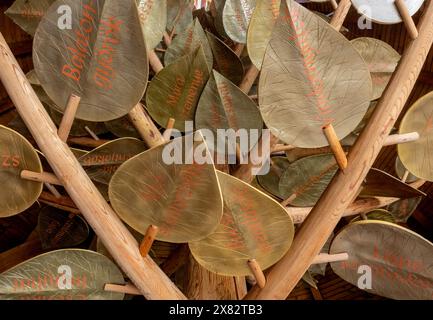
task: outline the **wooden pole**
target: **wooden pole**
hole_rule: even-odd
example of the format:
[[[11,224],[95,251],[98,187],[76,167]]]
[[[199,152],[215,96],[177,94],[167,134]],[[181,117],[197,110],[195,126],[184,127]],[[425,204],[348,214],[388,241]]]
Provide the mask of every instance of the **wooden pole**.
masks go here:
[[[26,170],[22,170],[20,174],[20,177],[25,180],[33,181],[37,182],[48,183],[52,185],[57,185],[62,186],[63,184],[54,174],[45,172],[39,173]]]
[[[147,230],[141,243],[139,248],[141,256],[145,258],[148,254],[156,237],[159,230],[158,226],[150,225]]]
[[[349,259],[349,255],[347,253],[331,254],[322,253],[315,257],[312,263],[313,264],[331,263],[332,262],[346,261]]]
[[[334,155],[336,161],[340,169],[344,172],[344,171],[347,166],[347,160],[346,155],[342,147],[335,131],[332,125],[333,124],[329,124],[323,127],[323,131],[326,137],[332,151]]]
[[[395,2],[396,6],[405,25],[409,35],[411,39],[415,39],[419,36],[418,31],[416,26],[404,1],[405,0],[395,0]]]
[[[147,299],[186,299],[180,291],[158,267],[152,259],[141,257],[137,242],[102,196],[86,174],[80,164],[64,142],[58,137],[57,129],[35,93],[12,53],[2,34],[0,34],[0,78],[23,121],[24,121],[41,150],[44,154],[55,174],[63,183],[66,190],[95,232],[102,241],[110,253],[119,265]]]
[[[351,0],[341,0],[336,10],[335,11],[333,16],[330,22],[331,26],[338,31],[340,31],[341,27],[342,27],[344,22],[351,7]]]
[[[251,65],[247,72],[246,73],[239,87],[245,94],[248,94],[250,92],[251,88],[256,80],[260,72],[254,65]]]
[[[143,108],[141,104],[139,104],[131,110],[128,114],[129,118],[134,125],[141,137],[147,145],[151,148],[166,143],[163,137],[150,117]]]
[[[257,283],[257,284],[260,288],[264,288],[266,283],[266,278],[263,272],[258,263],[255,259],[250,259],[252,260],[248,260],[248,265]]]
[[[256,286],[247,294],[247,299],[285,299],[300,280],[331,234],[346,209],[354,199],[362,183],[380,151],[386,138],[389,134],[409,97],[433,43],[433,1],[429,0],[419,25],[419,37],[411,42],[405,51],[401,60],[375,110],[370,120],[353,147],[348,156],[348,164],[344,175],[340,170],[334,178],[299,230],[289,251],[270,271],[267,276],[267,284],[263,290]]]
[[[338,7],[338,2],[337,4],[336,0],[330,0],[330,2],[334,10],[336,10]]]

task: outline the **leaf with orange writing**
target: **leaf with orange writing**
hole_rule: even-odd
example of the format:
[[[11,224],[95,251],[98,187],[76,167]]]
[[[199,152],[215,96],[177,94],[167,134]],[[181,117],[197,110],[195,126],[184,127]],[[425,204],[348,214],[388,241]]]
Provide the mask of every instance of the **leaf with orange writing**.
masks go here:
[[[149,50],[153,50],[161,41],[166,30],[167,20],[167,0],[136,0],[141,24],[146,41],[146,44]]]
[[[33,37],[40,22],[50,6],[56,1],[54,0],[16,0],[11,7],[10,7],[5,11],[5,15],[12,19],[12,20],[26,32],[31,35],[32,35]]]
[[[0,275],[0,300],[123,300],[125,294],[106,291],[104,289],[105,284],[111,283],[121,285],[125,283],[124,279],[120,270],[114,263],[104,256],[93,251],[77,249],[64,249],[43,254],[26,261],[1,274]]]
[[[420,138],[413,142],[398,145],[398,155],[403,165],[409,172],[415,176],[428,181],[433,181],[433,110],[433,92],[430,92],[418,100],[407,112],[401,122],[399,132],[401,134],[413,132],[419,132]]]
[[[167,66],[174,62],[178,59],[186,55],[193,53],[200,45],[203,48],[207,63],[210,69],[213,65],[213,56],[205,33],[198,19],[195,19],[187,28],[184,32],[176,37],[168,48],[165,54],[164,59],[165,65]]]
[[[293,198],[289,205],[304,207],[314,206],[326,188],[337,171],[338,167],[335,161],[333,154],[322,154],[303,158],[289,165],[281,176],[279,183],[279,191],[283,199]]]
[[[220,224],[213,234],[202,240],[189,243],[191,252],[198,263],[208,270],[218,274],[234,276],[241,276],[252,275],[247,262],[255,258],[263,271],[280,260],[290,247],[294,236],[294,227],[292,219],[280,204],[268,196],[255,189],[248,184],[238,179],[218,171],[218,176],[223,194],[224,206],[224,214]]]
[[[223,12],[223,20],[224,28],[228,36],[234,41],[238,43],[247,43],[247,33],[249,24],[256,4],[256,0],[226,0]]]
[[[100,183],[109,185],[108,184],[111,178],[119,166],[131,158],[147,150],[147,148],[143,141],[133,138],[121,138],[109,142],[87,153],[78,159],[80,163],[84,168],[91,179]]]
[[[335,273],[346,281],[356,286],[360,279],[359,266],[368,266],[373,277],[370,288],[366,289],[370,293],[397,300],[431,300],[433,295],[433,244],[418,234],[410,230],[388,222],[369,220],[349,224],[339,232],[332,242],[330,250],[330,254],[347,253],[350,258],[346,261],[330,263]],[[363,269],[364,279],[363,284],[369,273],[367,268]]]
[[[51,207],[45,207],[39,212],[38,227],[38,233],[40,237],[43,248],[47,250],[75,247],[85,241],[89,235],[90,230],[86,221],[80,216],[76,214],[67,212]]]
[[[240,59],[225,43],[209,32],[206,32],[207,37],[210,47],[215,58],[213,67],[216,70],[232,82],[237,85],[241,82],[244,76],[244,70],[243,65]]]
[[[379,99],[384,91],[390,80],[392,75],[396,68],[401,57],[399,53],[387,43],[377,39],[365,37],[353,39],[351,42],[354,47],[361,55],[367,64],[371,73],[373,85],[373,93],[372,100]]]
[[[208,150],[202,136],[197,132],[194,136],[190,134],[183,138],[177,138],[168,143],[149,150],[125,162],[114,175],[110,182],[109,189],[109,195],[112,206],[123,221],[142,234],[145,233],[150,224],[159,227],[159,231],[155,239],[175,243],[183,243],[204,238],[214,231],[221,219],[222,213],[222,197],[211,155]]]
[[[38,154],[31,144],[22,136],[18,133],[6,127],[0,125],[0,183],[2,186],[2,190],[0,193],[0,218],[12,216],[21,213],[30,207],[38,198],[42,191],[43,184],[39,182],[35,182],[21,179],[20,175],[22,170],[28,170],[34,172],[42,172],[42,166]]]
[[[107,121],[119,118],[127,114],[141,99],[145,91],[148,79],[148,66],[146,46],[135,0],[125,0],[120,2],[115,0],[96,0],[89,2],[70,0],[60,0],[57,4],[68,5],[72,10],[72,29],[62,29],[57,26],[59,16],[57,12],[58,6],[51,6],[42,20],[35,34],[33,56],[36,72],[41,84],[49,96],[62,112],[65,108],[69,97],[73,93],[82,98],[76,115],[77,119],[99,122]]]
[[[203,90],[209,78],[209,71],[202,46],[199,46],[194,52],[180,58],[173,63],[166,67],[155,76],[149,85],[146,95],[146,107],[152,117],[160,126],[165,127],[170,117],[176,119],[175,128],[181,131],[185,131],[185,121],[193,121],[195,116],[196,108]]]
[[[281,0],[256,0],[256,6],[253,12],[248,30],[247,45],[249,56],[254,65],[260,70],[262,66],[263,59],[277,20],[280,12]]]
[[[246,153],[257,143],[260,137],[263,126],[263,122],[259,111],[255,103],[235,85],[223,76],[214,70],[210,77],[201,97],[197,108],[195,120],[197,129],[210,129],[214,134],[214,142],[207,141],[209,148],[223,153],[227,146],[229,147],[229,154],[236,155],[236,147],[233,140],[219,134],[218,129],[232,129],[236,132],[241,129],[248,130],[246,138],[247,143],[240,144],[241,152]],[[220,138],[227,142],[223,145],[217,143]],[[257,134],[252,135],[250,129],[255,129]],[[231,146],[227,145],[232,142]]]
[[[288,144],[304,148],[324,147],[329,144],[321,128],[326,124],[332,123],[340,140],[350,134],[361,121],[369,106],[372,94],[371,76],[366,64],[360,55],[346,38],[318,16],[292,0],[287,0],[276,24],[263,63],[259,86],[259,104],[265,123],[275,136]]]

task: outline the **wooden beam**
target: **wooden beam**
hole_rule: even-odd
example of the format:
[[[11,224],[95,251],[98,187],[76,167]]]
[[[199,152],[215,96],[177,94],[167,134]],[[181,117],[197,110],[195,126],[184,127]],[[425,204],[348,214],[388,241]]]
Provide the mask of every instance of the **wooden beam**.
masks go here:
[[[154,261],[148,257],[144,258],[140,255],[137,242],[99,192],[85,172],[78,161],[65,143],[57,136],[57,129],[18,64],[2,34],[0,34],[0,78],[21,116],[41,150],[44,154],[55,174],[63,182],[66,190],[95,232],[100,238],[110,253],[119,265],[147,299],[185,299],[184,295],[180,291],[158,267]]]
[[[410,42],[388,86],[378,104],[368,124],[349,153],[348,160],[348,165],[344,173],[339,171],[299,230],[289,251],[270,271],[267,275],[267,284],[263,290],[255,286],[247,295],[246,299],[285,299],[290,293],[302,277],[329,237],[346,209],[356,196],[362,183],[381,149],[386,138],[390,132],[409,97],[433,43],[433,1],[429,0],[419,24],[419,34],[418,38]]]

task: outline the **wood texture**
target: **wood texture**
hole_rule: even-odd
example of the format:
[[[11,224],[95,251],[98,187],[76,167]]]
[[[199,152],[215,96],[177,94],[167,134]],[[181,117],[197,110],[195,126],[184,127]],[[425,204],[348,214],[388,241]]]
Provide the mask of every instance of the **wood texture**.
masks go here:
[[[338,31],[340,31],[341,27],[342,27],[347,15],[348,15],[350,9],[352,4],[350,0],[341,0],[336,10],[335,11],[333,16],[330,22],[331,26],[332,26]]]
[[[58,133],[59,136],[61,140],[66,142],[73,124],[75,117],[81,98],[75,95],[71,95],[68,101],[63,117],[59,126]]]
[[[263,290],[255,286],[247,295],[246,299],[285,299],[296,285],[310,265],[325,243],[346,209],[356,196],[363,181],[379,153],[386,138],[389,134],[405,104],[414,86],[433,43],[433,2],[429,0],[419,25],[419,37],[409,44],[402,57],[401,61],[369,122],[354,145],[348,156],[348,166],[344,173],[338,172],[300,229],[288,253],[272,268],[267,276],[267,284]]]
[[[57,135],[57,129],[42,105],[18,64],[2,34],[0,40],[0,78],[14,103],[21,117],[26,124],[32,135],[47,159],[57,177],[64,182],[66,190],[95,232],[101,239],[115,260],[136,285],[144,296],[149,299],[185,299],[184,295],[180,291],[150,258],[142,258],[138,249],[138,244],[93,184],[81,166],[67,146]]]
[[[418,36],[418,31],[416,26],[414,22],[404,1],[405,0],[395,0],[395,4],[406,27],[409,35],[412,39],[416,39]]]

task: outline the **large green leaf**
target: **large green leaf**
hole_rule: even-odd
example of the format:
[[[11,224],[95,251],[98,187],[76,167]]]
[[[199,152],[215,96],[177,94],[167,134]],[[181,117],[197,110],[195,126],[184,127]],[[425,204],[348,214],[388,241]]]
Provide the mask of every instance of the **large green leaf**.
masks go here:
[[[126,0],[121,2],[114,0],[96,0],[86,4],[80,1],[70,0],[58,0],[55,6],[51,6],[42,20],[35,35],[34,44],[33,59],[38,77],[47,94],[61,110],[65,109],[69,97],[72,93],[81,97],[81,102],[76,115],[76,118],[91,121],[108,121],[124,116],[139,102],[143,95],[147,84],[148,76],[148,69],[147,52],[141,27],[135,0]],[[57,10],[60,5],[68,5],[72,10],[72,29],[64,29],[57,27],[59,16]]]
[[[55,0],[16,0],[11,7],[10,7],[5,11],[5,15],[6,15],[10,18],[27,33],[33,36],[34,35],[39,24],[48,9]]]
[[[57,249],[74,247],[85,241],[89,235],[89,227],[85,220],[80,216],[76,214],[70,213],[51,207],[45,207],[40,211],[38,223],[38,233],[40,237],[43,249]]]
[[[381,97],[387,85],[401,58],[400,54],[389,45],[387,43],[377,39],[365,37],[357,38],[350,42],[361,55],[367,64],[371,73],[373,88],[372,100],[375,100]]]
[[[144,235],[149,225],[154,225],[160,228],[156,238],[158,240],[176,243],[183,243],[204,238],[214,231],[221,219],[222,213],[222,202],[221,193],[210,153],[202,139],[201,135],[197,134],[194,143],[192,134],[182,138],[175,139],[168,143],[149,150],[125,162],[114,175],[109,186],[109,195],[112,206],[123,221]],[[197,160],[198,154],[205,162],[201,164]]]
[[[160,126],[165,127],[170,117],[176,119],[175,128],[181,131],[185,131],[185,121],[193,121],[197,105],[201,94],[209,77],[209,71],[202,46],[200,46],[192,53],[182,57],[170,65],[166,67],[155,76],[150,84],[146,94],[146,99],[147,109],[152,117]]]
[[[226,0],[223,12],[223,20],[224,28],[228,36],[234,41],[238,43],[246,43],[247,39],[247,33],[249,24],[256,4],[256,0]]]
[[[189,243],[192,254],[199,264],[211,271],[218,274],[237,276],[243,276],[251,274],[247,261],[255,258],[263,271],[282,258],[289,248],[292,242],[294,234],[294,226],[291,218],[279,203],[240,180],[224,173],[218,171],[218,178],[222,188],[224,203],[224,214],[220,224],[213,234],[202,240]]]
[[[206,32],[209,44],[215,58],[213,67],[225,77],[229,79],[232,82],[237,85],[241,82],[244,76],[244,70],[242,62],[236,54],[223,42],[211,33]]]
[[[342,139],[354,130],[361,121],[369,106],[372,92],[372,84],[369,70],[363,59],[346,38],[319,17],[292,0],[287,0],[287,6],[284,6],[276,25],[263,62],[259,86],[259,104],[265,122],[274,135],[288,144],[299,147],[310,148],[326,146],[328,143],[322,129],[324,125],[333,124],[338,137]]]
[[[334,272],[348,282],[356,286],[360,283],[365,284],[365,280],[371,275],[371,289],[365,289],[370,293],[398,300],[415,300],[432,299],[433,293],[433,244],[412,231],[391,223],[370,220],[352,223],[345,227],[334,239],[329,253],[334,254],[346,252],[350,256],[348,261],[330,263]],[[372,271],[370,275],[366,266]]]
[[[2,190],[0,193],[0,218],[12,216],[22,212],[29,208],[38,198],[42,191],[43,185],[42,183],[25,180],[21,179],[20,175],[22,170],[28,170],[34,172],[42,172],[42,164],[36,151],[26,139],[18,133],[6,127],[0,125],[0,185],[2,185]]]
[[[176,37],[168,48],[166,52],[164,57],[164,61],[166,66],[174,62],[178,59],[184,56],[193,53],[200,45],[203,48],[207,63],[210,69],[213,65],[213,60],[212,51],[210,47],[205,33],[198,19],[195,19],[187,28],[184,32]]]
[[[119,138],[126,137],[140,138],[140,135],[134,126],[130,121],[128,116],[124,116],[124,117],[110,121],[106,122],[105,121],[105,125],[108,130]]]
[[[69,249],[49,252],[38,256],[22,263],[5,272],[0,275],[0,300],[123,300],[124,294],[104,291],[105,284],[124,284],[123,276],[117,266],[106,257],[93,251],[74,249]]]
[[[166,30],[167,20],[167,0],[136,0],[136,4],[137,3],[140,20],[148,49],[152,50],[161,42],[163,35]]]
[[[433,111],[432,105],[433,103],[433,92],[431,92],[421,98],[408,110],[400,124],[400,134],[415,132],[419,132],[420,138],[416,141],[398,145],[398,155],[403,165],[411,173],[417,177],[430,181],[433,181]]]
[[[280,12],[281,0],[256,0],[256,6],[252,15],[248,30],[247,45],[249,56],[254,65],[260,70],[262,66],[263,59],[274,29],[277,20]]]
[[[259,111],[255,103],[235,85],[223,76],[214,70],[201,96],[196,113],[196,129],[211,129],[216,140],[220,139],[218,129],[232,129],[236,132],[240,129],[255,129],[260,131],[263,127],[263,122]],[[222,145],[213,140],[213,145],[208,141],[209,146],[211,150],[218,150],[218,152],[224,153],[227,146],[230,141],[226,138],[226,143]],[[247,147],[255,145],[260,137],[259,136],[247,135],[248,143]],[[245,149],[245,142],[241,146],[241,152],[248,153],[249,149]],[[230,150],[235,151],[237,146],[230,146]]]

